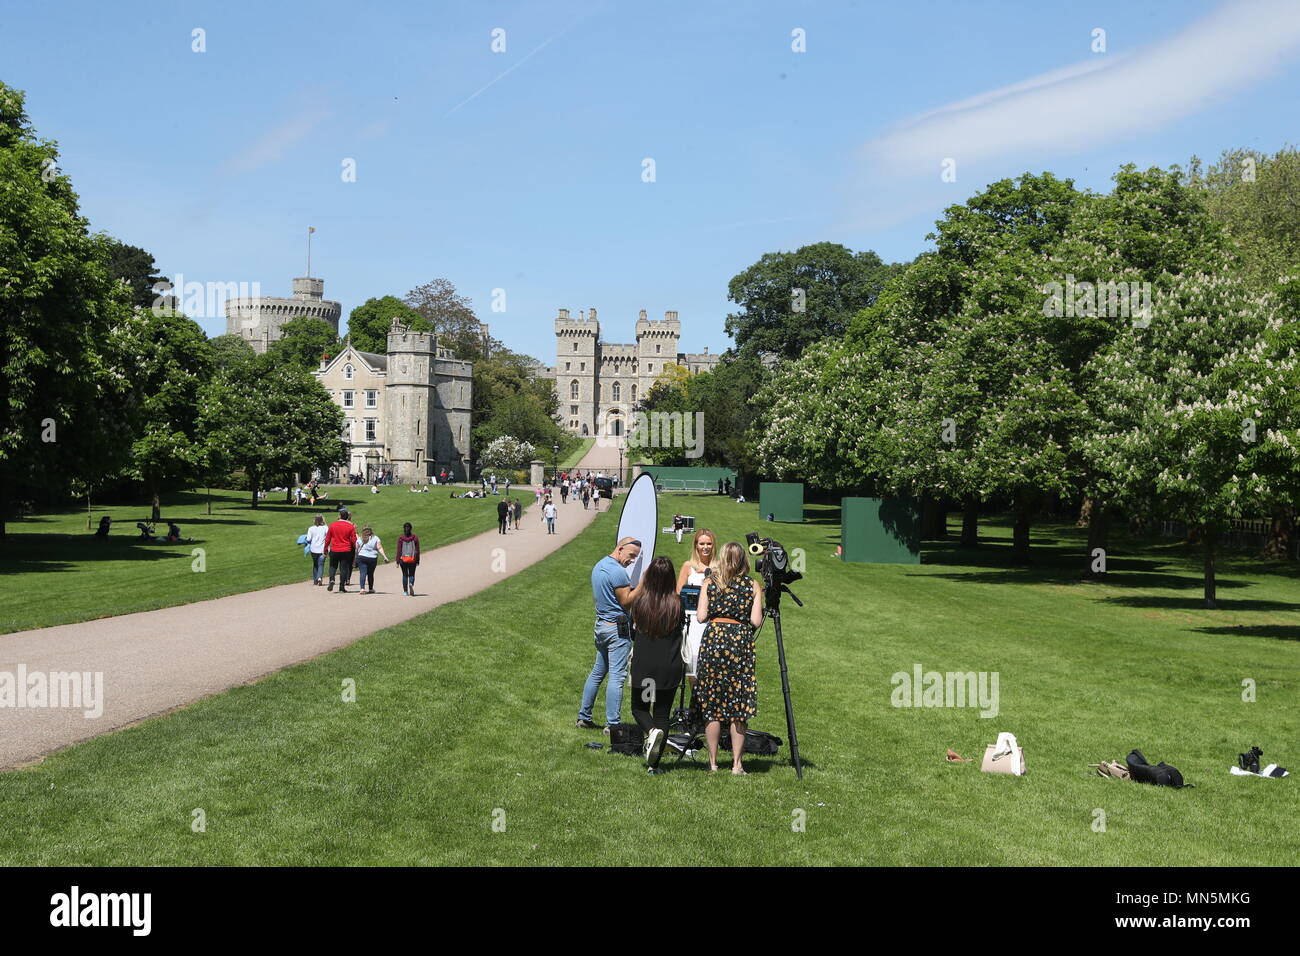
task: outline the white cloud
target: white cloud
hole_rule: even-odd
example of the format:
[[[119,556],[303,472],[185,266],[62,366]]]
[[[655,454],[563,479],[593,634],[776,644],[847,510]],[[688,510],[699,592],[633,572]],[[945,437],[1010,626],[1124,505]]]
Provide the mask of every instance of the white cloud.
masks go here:
[[[1011,154],[1071,152],[1149,132],[1224,99],[1281,68],[1300,46],[1300,8],[1294,0],[1233,0],[1171,37],[1122,57],[1110,53],[1096,54],[1088,61],[962,100],[923,114],[869,142],[863,149],[865,157],[878,174],[937,176],[940,162],[950,156],[961,164]]]
[[[328,109],[320,105],[312,105],[268,131],[228,159],[224,167],[228,173],[240,173],[252,171],[279,160],[287,150],[308,136],[317,126],[332,114]]]

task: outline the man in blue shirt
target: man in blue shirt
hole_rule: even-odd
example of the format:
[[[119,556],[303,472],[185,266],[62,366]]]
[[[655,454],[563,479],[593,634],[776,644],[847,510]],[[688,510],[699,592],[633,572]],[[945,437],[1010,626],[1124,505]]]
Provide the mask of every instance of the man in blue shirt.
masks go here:
[[[591,580],[596,613],[594,636],[596,651],[595,662],[585,684],[576,726],[583,729],[598,729],[599,725],[592,721],[592,712],[601,683],[608,675],[609,683],[606,689],[606,709],[607,725],[617,725],[620,721],[623,690],[632,645],[630,620],[626,612],[638,590],[631,583],[626,568],[636,561],[641,549],[641,541],[628,537],[620,540],[614,552],[600,560],[593,568]]]

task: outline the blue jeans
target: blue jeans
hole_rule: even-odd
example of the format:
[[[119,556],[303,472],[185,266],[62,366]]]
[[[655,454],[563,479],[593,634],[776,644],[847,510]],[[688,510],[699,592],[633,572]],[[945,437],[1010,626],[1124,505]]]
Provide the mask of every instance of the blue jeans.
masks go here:
[[[378,559],[373,557],[358,557],[357,561],[357,565],[359,572],[359,587],[365,589],[368,583],[369,589],[373,591],[374,585],[374,574]]]
[[[312,553],[313,565],[313,581],[319,581],[323,578],[325,563],[325,554],[323,553]]]
[[[594,628],[595,660],[592,670],[585,683],[580,711],[577,716],[583,720],[591,720],[593,707],[602,681],[608,676],[609,682],[606,688],[606,723],[612,726],[619,723],[628,662],[632,646],[630,637],[619,637],[617,624],[597,620]]]

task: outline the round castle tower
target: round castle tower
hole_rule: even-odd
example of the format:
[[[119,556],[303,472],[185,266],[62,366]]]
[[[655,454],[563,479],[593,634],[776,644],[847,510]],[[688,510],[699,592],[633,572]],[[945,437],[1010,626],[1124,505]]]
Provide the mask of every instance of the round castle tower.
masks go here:
[[[323,299],[324,280],[312,277],[294,278],[292,298],[274,297],[226,298],[225,305],[228,334],[240,335],[258,353],[265,353],[271,343],[281,339],[281,326],[292,318],[311,317],[326,321],[337,335],[341,312],[341,303]]]

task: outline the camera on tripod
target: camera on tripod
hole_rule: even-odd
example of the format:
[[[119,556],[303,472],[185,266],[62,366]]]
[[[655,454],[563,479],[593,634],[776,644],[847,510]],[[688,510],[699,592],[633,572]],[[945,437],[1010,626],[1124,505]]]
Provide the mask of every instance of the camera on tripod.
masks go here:
[[[789,555],[781,543],[770,538],[761,537],[756,533],[748,533],[746,537],[749,553],[756,558],[756,571],[763,578],[766,601],[771,605],[782,591],[789,593],[796,604],[803,605],[789,589],[788,584],[802,578],[802,574],[791,569],[789,565]]]

